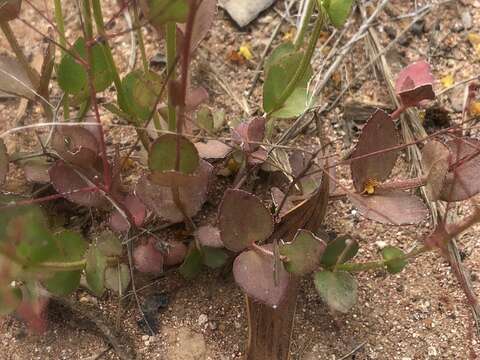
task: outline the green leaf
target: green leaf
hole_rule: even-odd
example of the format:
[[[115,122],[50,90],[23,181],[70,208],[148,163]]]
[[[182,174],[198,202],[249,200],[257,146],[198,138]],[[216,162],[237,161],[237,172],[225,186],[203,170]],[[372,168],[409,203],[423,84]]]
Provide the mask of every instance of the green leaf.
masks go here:
[[[357,283],[355,279],[351,274],[342,271],[338,272],[322,271],[315,273],[314,278],[315,287],[317,291],[328,306],[337,311],[344,313],[348,312],[355,304],[357,300]]]
[[[189,8],[187,0],[143,0],[141,3],[143,12],[149,21],[155,26],[160,26],[165,24],[168,22],[174,22],[181,23],[186,22],[188,16]]]
[[[86,243],[82,236],[77,233],[70,231],[64,231],[54,235],[54,240],[56,247],[56,253],[53,259],[57,262],[70,262],[84,259],[83,258],[86,250]],[[78,288],[80,282],[81,270],[72,271],[57,272],[49,279],[45,280],[44,284],[47,289],[48,290],[56,295],[63,296],[70,294]]]
[[[45,217],[39,207],[35,206],[20,206],[13,208],[8,208],[0,212],[0,242],[4,241],[12,245],[16,245],[16,253],[17,257],[27,264],[31,265],[48,260],[55,256],[55,246],[52,235],[48,229]]]
[[[151,170],[160,172],[176,170],[177,148],[177,140],[179,143],[179,166],[178,171],[185,174],[190,174],[195,172],[199,164],[199,156],[196,148],[192,142],[184,136],[173,134],[166,134],[159,137],[152,145],[150,150],[148,163]]]
[[[245,191],[239,190],[228,189],[225,193],[219,208],[219,226],[221,239],[225,247],[230,250],[236,252],[240,252],[255,242],[265,240],[273,233],[273,219],[270,212],[256,196]]]
[[[344,25],[350,13],[352,6],[353,0],[323,0],[323,4],[326,11],[330,20],[334,26],[338,28]]]
[[[4,316],[9,314],[13,312],[18,306],[22,300],[22,293],[19,288],[15,288],[8,286],[4,287],[0,287],[0,316]]]
[[[200,251],[192,244],[190,247],[186,257],[183,263],[179,268],[179,272],[185,279],[190,280],[194,279],[199,273],[201,269],[202,263],[202,255]]]
[[[80,283],[81,273],[80,269],[77,271],[73,271],[57,272],[50,278],[44,281],[43,283],[47,290],[56,295],[61,296],[65,296],[70,294],[74,292],[78,287]]]
[[[86,92],[88,88],[88,74],[84,66],[80,63],[70,54],[65,54],[62,58],[57,70],[58,83],[62,90],[70,94],[76,95],[82,92]],[[94,85],[96,92],[104,91],[112,83],[114,75],[109,63],[106,53],[105,45],[98,43],[92,47],[92,69],[94,80]],[[85,61],[87,58],[87,52],[85,40],[79,37],[72,48],[72,52]]]
[[[131,280],[129,267],[125,264],[119,264],[119,266],[109,267],[105,270],[105,286],[109,289],[120,294],[124,294],[129,285]]]
[[[306,108],[307,102],[307,84],[313,73],[311,66],[309,65],[307,70],[303,76],[298,82],[294,91],[284,103],[280,103],[283,92],[293,78],[304,56],[304,52],[295,52],[281,56],[278,54],[271,62],[266,77],[263,89],[263,106],[265,112],[273,112],[272,115],[276,117],[287,118],[300,115]],[[287,53],[286,49],[283,50]]]
[[[97,246],[99,250],[104,256],[108,257],[112,257],[116,256],[118,257],[122,255],[122,244],[118,238],[113,232],[109,231],[103,231],[99,236],[97,240]]]
[[[313,271],[319,266],[321,257],[326,247],[326,243],[321,239],[317,237],[311,232],[307,230],[299,230],[291,243],[280,244],[280,254],[287,257],[288,260],[285,263],[285,269],[290,272],[300,276],[305,275]]]
[[[125,76],[122,81],[122,86],[124,91],[126,103],[124,104],[118,103],[123,111],[141,120],[142,123],[149,119],[158,97],[161,91],[164,82],[162,77],[153,71],[146,73],[141,70],[134,70]]]
[[[353,258],[357,253],[359,248],[358,244],[356,240],[352,239],[348,236],[340,236],[328,243],[328,244],[326,249],[322,256],[321,263],[324,267],[331,267],[335,265],[344,251],[347,245],[347,240],[351,242],[349,248],[343,256],[342,263],[343,263]]]
[[[290,55],[295,52],[295,48],[292,42],[285,42],[287,43],[283,43],[275,48],[266,60],[266,62],[265,60],[264,70],[267,75],[273,65],[281,63],[283,57],[289,55]]]
[[[222,267],[226,262],[229,256],[228,255],[223,249],[211,247],[202,247],[203,259],[203,263],[210,268],[214,269],[217,268]]]
[[[381,253],[384,260],[386,261],[387,271],[393,274],[401,272],[406,265],[407,265],[407,261],[402,258],[406,255],[402,250],[396,247],[392,246],[387,246],[382,249]]]
[[[211,109],[204,105],[201,105],[199,109],[197,110],[196,117],[197,124],[196,125],[200,128],[208,132],[212,132],[214,129],[214,116],[212,113]]]
[[[104,287],[105,279],[105,271],[107,263],[106,262],[106,258],[96,246],[91,246],[87,253],[86,260],[87,260],[86,267],[86,277],[87,283],[91,291],[98,296],[102,295],[105,289]]]

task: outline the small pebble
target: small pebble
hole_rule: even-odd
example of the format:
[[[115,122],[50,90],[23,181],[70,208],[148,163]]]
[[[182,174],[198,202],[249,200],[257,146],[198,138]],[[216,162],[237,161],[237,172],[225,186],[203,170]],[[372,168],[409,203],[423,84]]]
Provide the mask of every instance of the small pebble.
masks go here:
[[[424,32],[425,21],[424,20],[420,20],[416,22],[411,26],[410,31],[412,34],[417,36],[420,37]]]
[[[462,21],[464,28],[468,30],[472,28],[473,24],[472,16],[471,15],[469,11],[464,11],[461,16]]]
[[[464,30],[464,25],[460,22],[456,21],[452,27],[452,29],[453,31],[458,33]]]
[[[208,322],[208,316],[205,314],[201,314],[198,319],[198,324],[201,326]]]

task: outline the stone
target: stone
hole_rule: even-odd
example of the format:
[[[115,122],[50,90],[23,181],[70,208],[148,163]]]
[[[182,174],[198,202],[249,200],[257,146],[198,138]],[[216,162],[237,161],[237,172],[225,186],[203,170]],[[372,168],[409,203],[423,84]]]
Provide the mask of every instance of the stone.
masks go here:
[[[461,14],[461,18],[464,28],[467,30],[471,29],[473,25],[473,22],[472,17],[469,11],[467,10]]]
[[[252,21],[256,19],[260,13],[272,5],[276,0],[220,0],[219,5],[226,10],[226,11],[231,17],[239,27],[243,27],[247,25]]]

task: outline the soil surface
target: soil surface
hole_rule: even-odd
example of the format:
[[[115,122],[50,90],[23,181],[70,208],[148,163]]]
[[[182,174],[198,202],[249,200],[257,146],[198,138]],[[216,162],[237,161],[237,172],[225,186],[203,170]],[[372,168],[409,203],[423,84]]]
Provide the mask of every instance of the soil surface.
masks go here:
[[[448,263],[439,254],[431,253],[418,258],[401,273],[394,275],[381,271],[356,274],[359,285],[359,302],[347,315],[332,313],[320,299],[309,277],[302,281],[293,334],[292,359],[356,359],[471,359],[480,357],[480,346],[475,323],[464,295]],[[227,271],[205,271],[196,280],[187,282],[173,270],[158,278],[139,277],[135,279],[141,302],[153,294],[161,294],[169,303],[156,314],[158,333],[152,337],[144,331],[134,297],[130,293],[122,301],[110,292],[99,300],[81,289],[70,299],[84,308],[100,311],[106,322],[124,333],[119,341],[130,341],[141,359],[187,360],[192,359],[235,359],[243,357],[247,331],[244,296]],[[193,82],[208,89],[210,107],[224,110],[229,123],[246,118],[245,109],[261,114],[261,81],[244,107],[240,105],[255,76],[255,69],[272,32],[285,10],[285,2],[279,1],[244,29],[237,28],[225,12],[219,8],[213,29],[196,54]],[[422,25],[406,32],[405,37],[386,54],[394,73],[411,61],[427,58],[437,79],[452,75],[456,83],[480,73],[480,53],[476,52],[468,40],[468,34],[480,34],[480,1],[467,0],[447,3],[437,6],[423,18]],[[118,359],[117,355],[91,323],[53,302],[49,306],[49,329],[44,335],[34,335],[15,317],[0,318],[0,359]],[[325,223],[327,230],[355,235],[360,241],[359,261],[378,260],[380,248],[387,243],[408,251],[433,229],[431,218],[416,226],[391,227],[364,220],[347,200],[331,201]],[[350,88],[342,104],[321,118],[323,127],[339,156],[345,155],[351,148],[358,134],[355,127],[346,131],[343,115],[347,100],[376,103],[394,108],[381,74],[371,68]],[[49,18],[53,17],[53,1],[33,0],[23,3],[22,17],[32,28],[16,20],[12,25],[26,52],[35,62],[35,54],[41,53],[43,36],[49,29],[48,23],[30,6],[30,2]],[[384,47],[410,23],[417,9],[432,3],[423,1],[393,1],[374,26]],[[333,99],[338,90],[353,80],[359,70],[370,61],[366,42],[362,40],[349,53],[344,64],[326,88],[319,104]],[[20,99],[0,100],[0,131],[43,121],[41,109],[35,105],[19,116]],[[458,242],[464,264],[470,271],[475,292],[479,292],[480,252],[477,226],[462,235]],[[113,126],[118,120],[106,113],[101,117],[107,126],[108,143],[133,144],[134,136],[132,129]],[[441,95],[436,104],[446,108],[452,121],[457,121],[465,85]],[[9,152],[32,149],[36,146],[35,133],[21,130],[5,138]],[[198,225],[210,222],[229,178],[213,189],[205,210],[195,220]],[[131,49],[128,34],[112,39],[113,48],[121,69],[126,72]],[[65,1],[67,35],[71,41],[81,30],[74,2]],[[17,192],[32,191],[17,168],[9,176],[5,190]],[[164,52],[153,29],[145,29],[148,56],[161,58]],[[293,10],[284,22],[273,46],[290,37],[297,14]],[[314,126],[291,142],[291,146],[315,146],[318,142]],[[242,64],[232,62],[228,55],[242,45],[248,45],[254,58]],[[406,158],[402,156],[394,175],[400,177],[410,175]],[[120,15],[108,30],[113,33],[127,29],[125,19]],[[349,39],[358,29],[361,18],[357,12],[345,35]],[[134,165],[124,183],[131,185],[138,179],[140,165]],[[104,1],[107,20],[117,11],[116,1]],[[181,225],[158,234],[171,239],[180,235]],[[92,232],[106,227],[105,221],[94,213]],[[329,48],[324,48],[316,58],[314,69],[320,71],[322,60]],[[350,177],[348,169],[340,169],[336,175],[346,184]],[[293,122],[280,120],[275,131],[284,132]],[[0,37],[0,50],[8,52],[9,48],[5,38]],[[113,90],[103,93],[105,99],[113,98]],[[468,207],[458,209],[460,215],[470,212]],[[321,38],[324,42],[331,32],[330,28]],[[440,91],[445,88],[440,81],[435,88]],[[53,100],[60,94],[53,90]]]

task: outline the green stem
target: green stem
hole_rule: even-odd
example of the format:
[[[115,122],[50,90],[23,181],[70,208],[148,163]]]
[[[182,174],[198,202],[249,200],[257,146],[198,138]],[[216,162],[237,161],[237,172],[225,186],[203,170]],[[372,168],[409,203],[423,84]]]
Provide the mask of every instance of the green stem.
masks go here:
[[[64,20],[62,7],[61,0],[54,0],[55,14],[55,19],[57,27],[59,34],[59,42],[62,47],[65,48],[67,47],[66,41],[65,30]],[[63,111],[64,119],[68,121],[70,117],[69,104],[69,99],[68,94],[65,94],[63,101]],[[63,49],[61,54],[65,55],[65,51]]]
[[[421,246],[402,256],[388,260],[382,260],[369,262],[359,263],[349,263],[339,264],[335,266],[336,271],[342,271],[355,272],[373,270],[378,269],[382,269],[388,264],[400,260],[408,260],[416,257],[419,255],[431,250],[433,250],[425,246]]]
[[[103,40],[105,45],[104,47],[106,56],[110,66],[110,68],[114,77],[114,82],[117,93],[118,101],[119,104],[122,109],[128,108],[128,103],[127,103],[119,73],[115,63],[111,49],[108,43],[107,36],[103,19],[103,13],[102,15],[101,5],[99,0],[92,0],[93,11],[94,17],[96,23],[97,29]],[[148,150],[150,145],[150,141],[145,130],[140,129],[136,129],[137,134],[139,137],[144,147]]]
[[[135,3],[133,7],[134,17],[134,28],[137,28],[136,33],[140,50],[144,71],[146,74],[149,70],[148,60],[147,59],[145,47],[142,30],[139,19],[138,8],[137,4]]]
[[[306,6],[305,11],[302,15],[302,17],[301,22],[294,41],[294,46],[296,51],[297,51],[303,46],[305,34],[312,16],[315,4],[315,0],[308,0],[307,4],[304,6]]]
[[[166,32],[167,54],[167,69],[168,73],[167,75],[169,84],[175,80],[176,45],[176,24],[173,22],[168,22],[166,25]],[[172,87],[168,85],[168,127],[169,131],[175,131],[177,127],[176,112],[176,107],[174,106],[173,97],[174,96]]]
[[[292,94],[295,89],[296,89],[299,82],[302,79],[306,72],[310,63],[312,57],[319,37],[323,26],[323,17],[320,12],[319,15],[315,23],[313,32],[310,38],[308,46],[306,51],[293,77],[290,81],[287,86],[284,90],[278,101],[278,107],[270,111],[267,115],[270,115],[282,107],[286,101]]]

